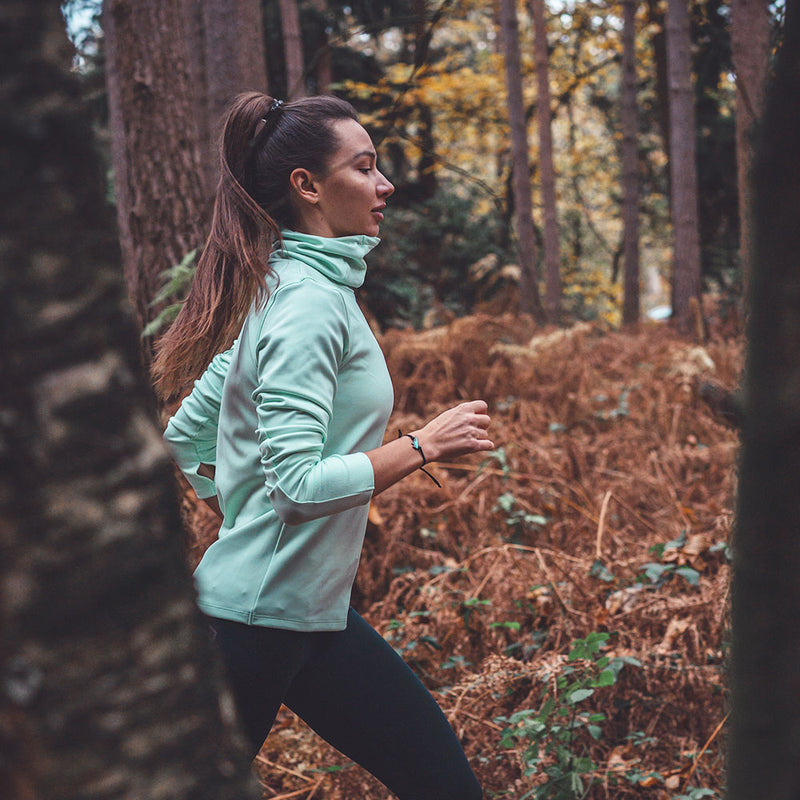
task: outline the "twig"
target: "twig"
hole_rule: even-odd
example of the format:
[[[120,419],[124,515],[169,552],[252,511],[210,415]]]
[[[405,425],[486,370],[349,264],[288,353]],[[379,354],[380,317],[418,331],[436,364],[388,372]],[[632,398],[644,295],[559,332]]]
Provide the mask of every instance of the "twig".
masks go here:
[[[598,561],[602,559],[602,539],[608,506],[612,496],[612,492],[607,490],[602,502],[598,524],[596,538],[596,547],[595,554]]]
[[[263,756],[257,754],[256,760],[270,767],[292,775],[308,782],[312,782],[310,778],[303,774],[294,770],[287,768],[269,760]]]
[[[717,726],[698,754],[695,758],[691,769],[685,779],[682,791],[685,794],[689,783],[697,768],[700,760],[708,748],[723,728],[730,714],[729,711]]]

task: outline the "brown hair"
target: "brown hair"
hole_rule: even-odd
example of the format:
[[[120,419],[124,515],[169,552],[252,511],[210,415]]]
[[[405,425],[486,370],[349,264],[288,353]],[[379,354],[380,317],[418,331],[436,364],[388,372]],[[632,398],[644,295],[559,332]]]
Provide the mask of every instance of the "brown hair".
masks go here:
[[[233,102],[226,117],[220,145],[220,178],[215,198],[210,233],[198,263],[196,274],[184,305],[170,328],[157,343],[152,373],[157,394],[164,401],[176,398],[200,376],[215,355],[231,346],[254,299],[260,291],[267,292],[266,277],[272,272],[267,260],[275,242],[280,240],[280,229],[292,226],[292,213],[289,198],[289,176],[299,167],[322,175],[338,143],[331,123],[340,119],[358,119],[351,104],[331,96],[309,97],[281,105],[268,95],[252,92],[239,95]]]

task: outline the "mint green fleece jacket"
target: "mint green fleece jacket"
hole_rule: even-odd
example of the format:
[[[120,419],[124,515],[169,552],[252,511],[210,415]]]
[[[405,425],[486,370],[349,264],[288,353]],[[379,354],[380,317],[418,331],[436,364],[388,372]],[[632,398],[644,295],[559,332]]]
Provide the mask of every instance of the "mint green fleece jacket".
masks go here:
[[[274,252],[270,260],[278,280],[271,280],[268,300],[253,306],[232,349],[216,357],[167,425],[164,437],[179,467],[201,498],[217,496],[224,517],[217,540],[208,548],[195,573],[199,607],[208,615],[247,623],[303,631],[344,629],[352,586],[360,556],[375,476],[365,452],[380,445],[393,402],[393,390],[383,355],[355,300],[354,289],[362,284],[366,270],[364,257],[380,240],[365,236],[326,238],[285,231],[283,248]],[[215,465],[214,481],[197,474],[201,463]]]

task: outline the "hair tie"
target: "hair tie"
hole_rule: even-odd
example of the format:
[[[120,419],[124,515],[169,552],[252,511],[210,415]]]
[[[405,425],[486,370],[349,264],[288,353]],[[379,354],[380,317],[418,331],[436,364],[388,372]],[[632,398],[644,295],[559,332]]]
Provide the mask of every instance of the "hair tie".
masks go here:
[[[271,120],[267,120],[271,113],[279,109],[285,104],[283,100],[273,99],[265,114],[257,123],[255,133],[248,143],[247,148],[250,154],[255,151],[260,144],[265,130]],[[272,126],[273,129],[277,121],[276,119]]]

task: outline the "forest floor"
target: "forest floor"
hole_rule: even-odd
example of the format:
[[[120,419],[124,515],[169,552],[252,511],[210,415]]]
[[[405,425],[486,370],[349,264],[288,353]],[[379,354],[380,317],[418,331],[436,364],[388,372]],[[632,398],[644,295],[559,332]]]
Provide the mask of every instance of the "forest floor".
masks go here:
[[[459,736],[488,797],[520,800],[549,779],[562,782],[546,797],[643,798],[665,800],[721,797],[724,778],[725,665],[728,651],[729,544],[735,498],[737,433],[699,397],[704,381],[735,389],[743,362],[742,338],[716,331],[704,345],[679,338],[664,324],[625,334],[587,324],[541,333],[520,317],[472,316],[423,332],[391,330],[379,337],[395,384],[396,407],[386,435],[413,428],[455,402],[481,397],[489,402],[495,453],[431,468],[443,485],[440,490],[420,471],[374,500],[353,603],[404,657],[433,692]],[[386,800],[388,790],[316,737],[285,709],[256,762],[266,798],[274,800]],[[193,506],[194,560],[213,535],[213,523]],[[587,794],[557,794],[569,785],[586,789]]]

